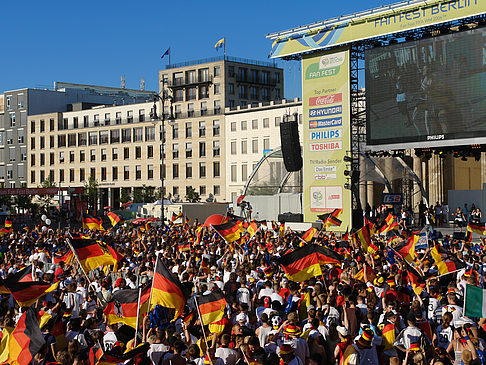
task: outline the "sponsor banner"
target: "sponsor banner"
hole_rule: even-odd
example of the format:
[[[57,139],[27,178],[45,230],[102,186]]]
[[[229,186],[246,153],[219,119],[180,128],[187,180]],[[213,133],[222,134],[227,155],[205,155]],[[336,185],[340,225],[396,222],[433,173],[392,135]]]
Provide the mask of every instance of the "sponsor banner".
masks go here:
[[[388,204],[386,205],[393,204],[401,204],[402,202],[402,194],[398,193],[384,193],[382,196],[382,200],[383,204]]]
[[[362,13],[331,20],[319,28],[307,29],[294,32],[284,32],[284,36],[273,35],[269,36],[273,41],[270,58],[275,58],[328,48],[378,36],[411,30],[486,13],[486,0],[454,0],[450,1],[438,0],[430,0],[418,3],[406,4],[402,6],[391,5],[388,9],[384,7],[369,10]],[[319,63],[323,67],[314,67],[304,74],[313,78],[331,77],[339,73],[339,68],[343,67],[338,56]]]
[[[326,119],[320,120],[310,120],[309,123],[309,127],[310,129],[323,128],[331,127],[342,126],[342,117],[337,117],[335,118]]]
[[[343,134],[342,129],[326,129],[328,130],[318,131],[311,131],[310,134],[310,139],[313,140],[334,139],[341,138]]]
[[[343,214],[339,217],[342,221],[341,226],[329,227],[333,230],[342,231],[351,226],[351,191],[343,188],[347,181],[344,172],[346,165],[343,159],[350,147],[350,97],[349,68],[349,51],[345,49],[338,49],[335,53],[327,52],[304,56],[302,66],[304,131],[303,136],[303,209],[305,222],[315,222],[319,214],[331,212],[335,209],[343,209]],[[321,78],[323,70],[333,70],[332,76],[328,74]],[[316,76],[319,71],[321,76]]]
[[[64,187],[58,188],[57,186],[53,188],[0,188],[0,196],[15,195],[58,195],[60,190],[63,191],[68,191],[72,194],[81,194],[85,191],[83,187],[73,188]]]

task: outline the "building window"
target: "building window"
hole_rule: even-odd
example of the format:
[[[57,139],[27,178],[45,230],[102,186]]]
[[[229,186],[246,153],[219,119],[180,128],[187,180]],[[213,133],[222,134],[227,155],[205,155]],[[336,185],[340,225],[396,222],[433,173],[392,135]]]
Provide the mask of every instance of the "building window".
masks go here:
[[[131,142],[131,129],[129,128],[125,128],[123,129],[122,130],[122,143],[129,142]]]
[[[136,146],[135,149],[135,158],[137,159],[141,159],[141,146]]]
[[[134,128],[133,131],[133,142],[142,142],[143,140],[143,128],[141,127],[137,128]]]
[[[119,143],[120,141],[120,133],[119,129],[114,129],[110,131],[110,139],[111,143]]]
[[[205,101],[200,103],[200,110],[201,116],[203,116],[207,115],[207,102]]]
[[[204,142],[199,142],[199,157],[206,157],[206,143]]]
[[[93,124],[94,126],[98,126],[100,125],[99,118],[99,114],[95,114],[93,120]]]
[[[172,177],[175,178],[179,178],[179,165],[177,164],[173,164],[172,169]]]
[[[91,162],[95,162],[96,160],[96,150],[92,149],[90,151],[90,160]]]
[[[64,182],[64,171],[65,170],[61,169],[59,171],[59,182]]]
[[[73,163],[75,160],[75,155],[74,151],[70,151],[70,163]]]
[[[54,152],[51,152],[50,155],[50,165],[54,165],[55,163],[55,161]]]
[[[175,144],[172,144],[172,158],[175,159],[179,158],[179,146],[176,142]]]
[[[141,180],[141,173],[142,175],[141,165],[136,165],[135,168],[136,175],[135,176],[136,180]]]
[[[125,147],[124,150],[124,158],[125,160],[129,159],[129,147]]]
[[[262,88],[262,100],[268,101],[270,99],[269,96],[269,89],[267,88]]]
[[[214,108],[214,114],[217,115],[221,113],[221,101],[219,100],[214,100],[213,104]]]
[[[115,121],[116,124],[121,124],[122,120],[122,112],[116,112],[116,116]]]
[[[236,182],[237,180],[237,165],[231,165],[230,174],[230,181],[232,182]]]
[[[153,176],[154,172],[153,165],[147,165],[147,176],[148,180],[153,180]]]
[[[110,113],[105,113],[104,121],[104,125],[107,126],[111,125],[110,124]]]
[[[219,84],[214,84],[214,93],[215,95],[219,95],[221,92],[220,88],[220,84],[218,83]]]
[[[248,165],[246,164],[242,164],[241,177],[241,179],[244,183],[247,180],[248,176]]]
[[[7,96],[6,98],[6,102],[7,110],[12,110],[12,96]]]
[[[117,166],[113,166],[112,169],[112,181],[117,181],[118,179],[118,168]]]
[[[206,187],[205,185],[201,185],[199,188],[199,194],[202,195],[206,195]]]
[[[127,112],[127,123],[132,123],[133,121],[133,112],[134,111],[130,110],[128,111]]]
[[[31,161],[30,166],[35,166],[35,154],[31,154]]]
[[[124,178],[125,182],[127,179],[128,181],[130,177],[129,174],[130,176],[129,171],[129,166],[124,166]]]
[[[276,127],[280,126],[281,121],[281,117],[275,117],[275,125]]]
[[[221,71],[220,66],[215,66],[214,69],[214,76],[217,77],[221,75]]]
[[[147,148],[147,158],[153,158],[153,147],[152,145],[148,145]]]
[[[75,176],[75,171],[74,169],[70,169],[69,172],[69,180],[70,182],[74,182]]]
[[[258,121],[259,120],[255,119],[253,120],[252,121],[252,129],[254,130],[258,129]]]
[[[16,119],[15,112],[13,112],[9,114],[10,118],[10,127],[15,127],[16,123]]]
[[[64,155],[64,151],[60,151],[62,152],[59,152],[59,161],[60,163],[64,163],[65,156]]]
[[[213,162],[213,177],[216,178],[216,177],[220,177],[220,163],[218,160],[217,162]]]
[[[96,132],[89,132],[88,137],[89,141],[89,145],[97,145],[98,135],[98,133]]]
[[[238,97],[242,99],[246,99],[247,98],[246,89],[244,85],[239,85],[238,88]]]
[[[172,139],[178,139],[179,134],[178,131],[179,133],[178,124],[176,123],[175,122],[172,126]]]
[[[247,121],[241,121],[240,126],[241,124],[241,129],[242,131],[247,130]]]
[[[35,122],[33,119],[31,122],[31,132],[32,134],[35,133]]]
[[[85,162],[85,152],[86,151],[82,150],[80,152],[80,162]]]
[[[155,126],[147,126],[149,127],[145,127],[145,140],[146,142],[151,141],[155,141]]]
[[[109,140],[109,131],[107,130],[103,131],[100,131],[99,134],[99,141],[100,145],[103,144],[108,144]]]
[[[220,142],[218,141],[213,141],[213,157],[220,156]]]
[[[45,138],[46,137],[42,136],[40,138],[40,149],[44,149],[45,147]]]
[[[51,135],[50,137],[49,135],[49,147],[51,148],[55,148],[55,136]]]
[[[179,194],[179,188],[177,186],[173,186],[173,196],[178,196]]]
[[[276,88],[275,91],[275,99],[280,100],[281,98],[281,96],[280,89]]]
[[[183,102],[184,100],[183,101],[184,90],[182,89],[177,89],[176,91],[175,89],[174,102]]]
[[[233,83],[229,83],[228,86],[228,91],[230,95],[234,95],[234,85]]]
[[[269,128],[269,118],[264,118],[263,121],[263,128]]]
[[[71,147],[76,146],[76,134],[74,133],[70,134],[68,134],[68,147]]]
[[[87,134],[85,133],[78,133],[78,146],[86,146],[87,144]]]
[[[139,122],[144,122],[145,120],[145,111],[144,109],[140,109],[139,112]]]
[[[78,128],[78,123],[79,125],[78,118],[79,117],[73,117],[73,128],[76,129]]]
[[[90,167],[90,175],[89,179],[90,178],[96,179],[96,168],[92,167],[91,169]]]
[[[231,155],[236,155],[237,152],[235,151],[237,150],[236,145],[236,141],[231,141],[230,144],[230,151]]]
[[[192,163],[186,163],[186,178],[192,178]]]
[[[206,164],[205,162],[201,162],[200,164],[199,162],[199,177],[201,178],[205,178],[206,176]]]
[[[205,125],[205,121],[200,121],[199,124],[199,137],[205,137],[206,131]]]
[[[219,136],[220,134],[220,121],[218,120],[213,120],[213,136]]]
[[[89,126],[89,116],[83,116],[83,126],[84,128],[88,128]]]
[[[30,176],[31,183],[35,183],[35,171],[31,171],[31,178]]]
[[[86,169],[82,168],[80,170],[80,182],[86,181],[85,180],[85,170]]]
[[[259,98],[258,97],[257,88],[253,86],[251,86],[250,89],[250,98],[254,100]]]
[[[185,127],[185,137],[187,138],[191,138],[192,136],[192,123],[190,122],[186,122]]]
[[[196,100],[196,89],[195,87],[191,87],[187,89],[187,100]]]
[[[54,178],[55,174],[54,176],[54,170],[49,170],[49,179],[50,181],[54,181],[55,177]]]
[[[107,160],[107,156],[106,149],[104,148],[102,149],[101,150],[101,161],[105,161]]]
[[[114,161],[118,160],[118,149],[116,148],[112,148],[112,160]]]
[[[208,68],[204,68],[199,70],[199,81],[202,82],[209,81],[209,70]]]
[[[258,139],[253,139],[252,142],[252,153],[257,154],[258,152]]]
[[[218,185],[214,185],[213,188],[213,195],[218,196],[220,195],[221,191],[220,186]]]
[[[106,181],[107,177],[106,171],[106,167],[102,167],[101,170],[101,181]]]
[[[242,140],[241,143],[241,153],[243,154],[247,154],[248,150],[247,152],[247,140]]]
[[[266,151],[270,149],[270,141],[268,137],[263,139],[263,150]]]
[[[187,142],[185,148],[186,153],[185,156],[187,158],[192,158],[192,144],[191,142]]]

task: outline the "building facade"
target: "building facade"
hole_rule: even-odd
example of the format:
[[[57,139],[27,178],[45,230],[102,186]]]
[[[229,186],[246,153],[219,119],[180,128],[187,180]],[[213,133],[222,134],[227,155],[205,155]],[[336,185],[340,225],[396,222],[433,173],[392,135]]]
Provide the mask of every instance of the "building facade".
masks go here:
[[[56,112],[65,112],[72,109],[78,103],[89,103],[95,105],[103,104],[116,105],[129,104],[143,101],[152,100],[154,93],[149,91],[104,87],[89,85],[62,83],[56,82],[53,90],[28,88],[6,91],[0,95],[0,184],[11,188],[24,186],[28,184],[27,173],[27,141],[28,129],[27,122],[28,116]]]
[[[274,63],[255,61],[224,56],[210,59],[205,59],[168,66],[165,70],[159,71],[160,93],[164,92],[172,98],[172,108],[175,119],[174,123],[166,123],[166,191],[166,196],[179,197],[183,199],[189,189],[193,188],[198,192],[203,200],[225,201],[228,195],[226,189],[227,185],[226,160],[228,154],[226,148],[226,123],[225,109],[281,99],[284,90],[283,77],[283,69],[275,67]],[[170,114],[169,103],[165,104],[165,113]]]
[[[265,154],[281,146],[280,135],[280,124],[283,119],[284,115],[298,114],[299,128],[299,135],[302,136],[302,102],[297,98],[291,101],[286,99],[253,105],[251,104],[244,107],[226,108],[225,113],[226,121],[225,125],[226,173],[227,184],[226,195],[226,201],[234,201],[234,198],[242,194],[245,185],[252,172]],[[274,171],[281,171],[280,167]]]

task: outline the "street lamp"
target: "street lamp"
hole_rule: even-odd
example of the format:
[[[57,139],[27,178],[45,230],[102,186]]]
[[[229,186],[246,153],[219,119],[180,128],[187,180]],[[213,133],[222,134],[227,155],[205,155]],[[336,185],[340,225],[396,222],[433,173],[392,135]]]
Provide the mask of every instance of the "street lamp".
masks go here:
[[[154,104],[152,109],[150,115],[152,121],[156,121],[160,120],[161,124],[161,133],[160,138],[161,144],[160,148],[161,168],[161,192],[160,196],[161,200],[161,214],[162,224],[165,225],[164,208],[164,158],[165,148],[164,150],[165,142],[165,128],[164,124],[166,120],[170,123],[174,122],[173,109],[173,98],[171,95],[167,95],[165,87],[166,85],[165,80],[166,79],[162,78],[162,94],[154,94],[153,97]],[[161,101],[161,119],[157,114],[157,101]],[[170,104],[169,111],[168,117],[165,112],[165,104],[168,100]]]

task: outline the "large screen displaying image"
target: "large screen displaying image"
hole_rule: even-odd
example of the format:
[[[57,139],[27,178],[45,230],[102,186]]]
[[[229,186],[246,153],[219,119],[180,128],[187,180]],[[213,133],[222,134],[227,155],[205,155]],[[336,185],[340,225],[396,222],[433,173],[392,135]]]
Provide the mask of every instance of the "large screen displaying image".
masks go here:
[[[372,49],[366,52],[367,137],[367,143],[371,145],[390,144],[425,141],[435,141],[482,137],[486,136],[486,29],[476,29],[468,31]]]

